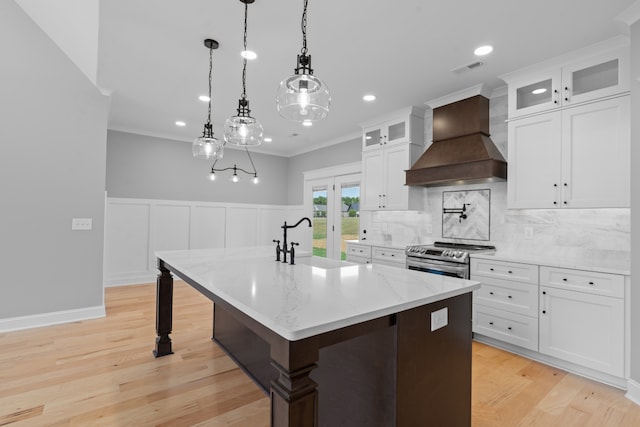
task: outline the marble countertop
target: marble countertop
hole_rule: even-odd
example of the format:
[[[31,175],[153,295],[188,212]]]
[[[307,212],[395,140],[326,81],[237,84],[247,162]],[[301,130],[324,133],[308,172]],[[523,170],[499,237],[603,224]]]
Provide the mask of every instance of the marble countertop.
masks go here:
[[[570,258],[565,258],[557,256],[544,256],[544,255],[502,250],[498,250],[494,253],[487,253],[471,254],[472,258],[506,261],[540,265],[563,268],[575,269],[606,273],[625,275],[630,275],[630,265],[628,260],[601,258],[591,260]]]
[[[296,256],[296,266],[275,261],[274,247],[269,246],[249,248],[166,251],[156,252],[156,257],[196,282],[210,292],[288,340],[293,341],[413,308],[473,291],[481,286],[479,282],[423,273],[411,270],[372,264],[362,265],[314,257]]]

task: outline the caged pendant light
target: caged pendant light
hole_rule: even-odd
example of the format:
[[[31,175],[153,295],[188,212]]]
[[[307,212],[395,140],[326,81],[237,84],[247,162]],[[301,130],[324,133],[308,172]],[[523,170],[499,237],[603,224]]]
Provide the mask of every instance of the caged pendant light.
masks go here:
[[[194,157],[207,160],[210,159],[219,159],[223,157],[223,142],[214,136],[213,127],[211,121],[211,105],[212,69],[212,56],[213,50],[218,48],[218,42],[212,39],[205,39],[204,44],[209,50],[209,71],[208,110],[207,123],[205,123],[202,136],[198,137],[193,141],[192,148],[192,153]]]
[[[300,53],[297,57],[297,66],[294,74],[281,82],[278,89],[276,104],[279,114],[289,120],[304,123],[309,123],[323,119],[328,115],[331,99],[328,87],[322,80],[314,76],[311,66],[311,55],[308,54],[306,33],[308,0],[304,0],[301,26],[303,38],[303,45]]]
[[[263,137],[263,128],[260,122],[250,115],[249,102],[246,96],[246,78],[247,60],[246,55],[243,55],[242,85],[243,89],[241,97],[238,102],[237,115],[233,116],[226,120],[224,127],[224,140],[228,143],[240,146],[255,146],[261,144]],[[247,27],[248,5],[256,0],[240,0],[244,5],[244,52],[247,52]]]

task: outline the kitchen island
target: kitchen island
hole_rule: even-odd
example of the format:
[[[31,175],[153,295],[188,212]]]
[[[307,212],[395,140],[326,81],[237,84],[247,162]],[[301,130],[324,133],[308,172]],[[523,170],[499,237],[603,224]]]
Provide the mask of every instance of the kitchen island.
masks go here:
[[[172,324],[173,272],[214,302],[214,339],[271,398],[271,426],[406,426],[427,425],[470,426],[471,419],[471,292],[481,285],[476,282],[377,265],[357,265],[313,257],[297,257],[295,266],[276,261],[273,247],[169,251],[156,253],[159,272],[157,283],[156,357],[172,354],[171,330]]]

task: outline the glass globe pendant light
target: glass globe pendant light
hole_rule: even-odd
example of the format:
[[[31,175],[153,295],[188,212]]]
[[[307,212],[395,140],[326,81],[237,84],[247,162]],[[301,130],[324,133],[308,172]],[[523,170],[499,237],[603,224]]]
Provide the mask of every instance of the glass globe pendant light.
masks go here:
[[[322,80],[314,76],[311,66],[311,57],[308,53],[306,35],[307,13],[308,0],[304,0],[304,5],[301,25],[303,38],[303,46],[300,53],[297,57],[297,66],[294,74],[281,82],[278,89],[276,104],[279,114],[289,120],[299,122],[312,122],[321,120],[328,116],[331,98],[328,87]]]
[[[209,60],[209,73],[208,110],[207,123],[205,123],[202,136],[198,137],[193,141],[192,148],[192,153],[194,157],[207,160],[210,159],[219,159],[223,157],[223,147],[224,143],[214,136],[213,127],[211,121],[211,98],[212,76],[212,54],[213,50],[218,48],[219,44],[218,42],[212,39],[204,39],[204,44],[209,50],[210,57]]]
[[[239,146],[255,146],[261,144],[263,137],[263,128],[260,122],[250,115],[249,102],[246,96],[246,76],[247,60],[246,55],[243,55],[243,64],[242,79],[243,91],[238,103],[237,115],[231,117],[226,120],[224,127],[224,138],[227,143],[233,144]],[[255,0],[239,0],[245,5],[244,24],[244,52],[247,52],[247,26],[248,4],[253,3]]]

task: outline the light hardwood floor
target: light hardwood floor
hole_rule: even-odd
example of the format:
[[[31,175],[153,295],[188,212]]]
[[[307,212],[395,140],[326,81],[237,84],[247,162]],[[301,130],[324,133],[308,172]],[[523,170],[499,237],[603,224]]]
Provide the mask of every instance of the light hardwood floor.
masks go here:
[[[269,425],[269,400],[210,339],[212,320],[211,302],[182,282],[176,280],[174,302],[174,355],[156,359],[152,355],[155,336],[155,284],[106,288],[107,318],[0,334],[0,426],[228,426],[259,427]],[[551,368],[479,343],[473,343],[473,426],[640,426],[640,408],[625,398],[622,391]]]

